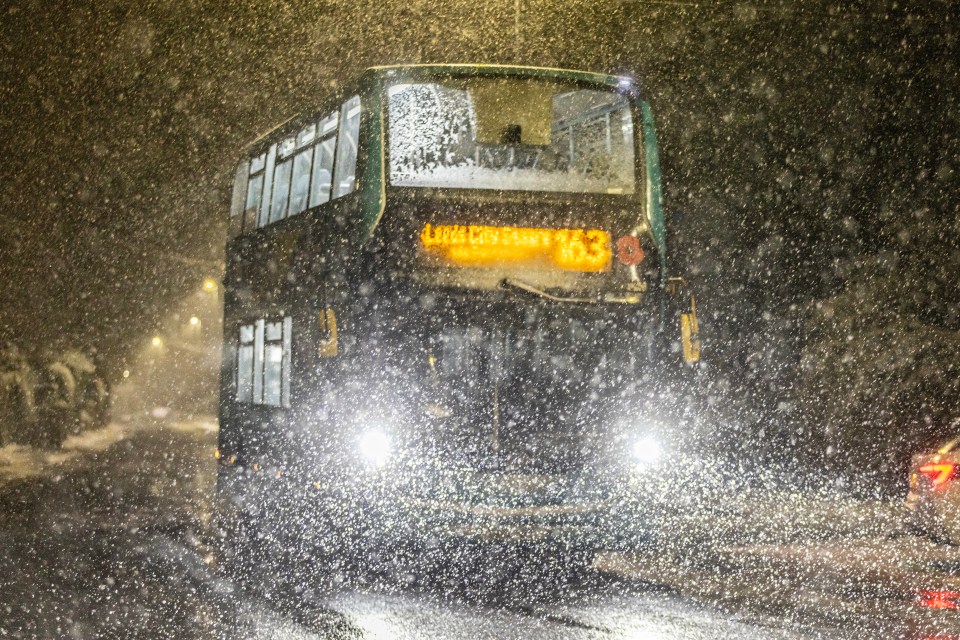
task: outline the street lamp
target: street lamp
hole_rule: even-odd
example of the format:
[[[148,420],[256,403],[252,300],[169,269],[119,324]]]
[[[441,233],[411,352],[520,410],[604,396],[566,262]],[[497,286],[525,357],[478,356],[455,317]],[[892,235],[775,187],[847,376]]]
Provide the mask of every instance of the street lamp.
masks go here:
[[[151,341],[152,346],[158,348],[162,346],[162,339],[158,336],[154,336]]]
[[[204,281],[203,286],[204,290],[212,292],[216,290],[217,286],[216,281],[208,278]]]

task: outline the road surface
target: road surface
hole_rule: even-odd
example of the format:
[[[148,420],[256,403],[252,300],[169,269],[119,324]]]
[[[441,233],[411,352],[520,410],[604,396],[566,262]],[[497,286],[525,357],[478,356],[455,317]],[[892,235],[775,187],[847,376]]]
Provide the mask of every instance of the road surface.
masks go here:
[[[653,559],[602,553],[592,569],[573,575],[550,575],[533,567],[484,586],[484,574],[440,579],[435,576],[390,576],[350,586],[335,594],[279,593],[268,587],[269,575],[242,588],[217,571],[209,525],[216,426],[210,421],[144,417],[69,441],[64,451],[52,454],[7,447],[0,454],[0,638],[371,638],[505,638],[730,639],[883,638],[911,640],[960,640],[960,612],[951,607],[950,582],[960,571],[960,552],[908,536],[706,547]],[[942,593],[930,596],[931,585]]]

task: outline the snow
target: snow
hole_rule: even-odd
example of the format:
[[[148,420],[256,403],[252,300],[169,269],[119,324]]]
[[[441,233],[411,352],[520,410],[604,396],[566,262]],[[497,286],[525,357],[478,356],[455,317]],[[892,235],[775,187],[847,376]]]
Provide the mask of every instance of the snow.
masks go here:
[[[103,428],[69,436],[60,450],[52,451],[14,444],[9,444],[0,448],[0,486],[9,481],[60,472],[71,462],[87,452],[102,451],[129,435],[129,427],[123,423],[114,422]]]
[[[576,192],[587,193],[596,193],[631,194],[633,190],[626,190],[622,187],[610,188],[608,180],[593,178],[577,171],[547,173],[533,169],[515,168],[504,170],[466,165],[459,166],[440,166],[428,168],[414,173],[393,173],[391,181],[395,186],[410,187],[463,188],[468,184],[470,188],[485,189]]]
[[[75,468],[90,453],[105,451],[119,442],[130,437],[131,434],[143,427],[137,422],[128,421],[114,421],[101,429],[91,430],[69,436],[59,450],[51,451],[18,444],[10,444],[0,447],[0,488],[13,481],[61,474]],[[168,423],[166,427],[182,433],[217,433],[216,421],[209,418],[200,418],[191,420],[175,420]]]
[[[957,630],[955,612],[921,605],[940,602],[934,594],[959,589],[960,550],[907,534],[896,526],[894,504],[826,495],[744,496],[741,512],[727,514],[728,523],[718,528],[680,529],[690,545],[672,544],[653,555],[603,551],[592,564],[596,571],[570,577],[532,565],[515,574],[503,566],[451,565],[408,576],[408,566],[369,581],[347,582],[339,592],[286,592],[275,583],[276,569],[266,566],[243,588],[217,573],[207,513],[213,481],[216,422],[210,418],[157,420],[142,414],[68,440],[64,453],[50,455],[17,447],[3,448],[2,469],[19,474],[18,486],[0,483],[0,499],[15,507],[0,528],[0,568],[12,561],[29,573],[0,586],[0,595],[14,607],[0,623],[0,633],[52,627],[56,615],[84,637],[108,631],[122,635],[151,617],[157,631],[170,637],[205,638],[229,630],[234,638],[305,638],[328,637],[383,638],[558,638],[811,639],[846,638],[849,631],[877,638],[900,638],[904,629],[925,630],[929,637]],[[732,542],[721,531],[762,525],[768,527]],[[61,508],[54,512],[44,508],[54,497]],[[469,573],[477,571],[481,580],[470,585]],[[855,527],[878,518],[883,525]],[[834,530],[822,526],[830,519],[837,520]],[[677,527],[696,525],[693,517]],[[148,611],[166,612],[161,620]]]
[[[538,124],[545,128],[550,144],[542,147],[517,143],[485,144],[478,140],[479,106],[475,94],[479,87],[463,90],[453,82],[393,85],[389,90],[390,180],[395,186],[625,194],[634,193],[634,132],[630,111],[625,98],[609,91],[587,89],[563,92],[547,82],[536,86],[552,104],[552,132],[550,121]],[[507,102],[501,99],[484,107],[499,112]],[[533,116],[521,111],[508,116],[522,120]],[[603,114],[595,115],[598,108],[608,110]]]
[[[672,275],[688,275],[701,300],[705,360],[698,371],[683,371],[690,431],[710,436],[727,453],[782,473],[810,473],[826,486],[846,481],[848,495],[749,493],[726,505],[695,502],[670,524],[674,537],[661,558],[602,555],[600,563],[707,604],[704,626],[721,626],[742,611],[769,613],[774,636],[795,619],[830,620],[859,637],[887,639],[867,618],[918,619],[916,591],[955,589],[959,571],[954,549],[903,533],[896,495],[906,487],[905,460],[928,441],[948,439],[959,408],[960,256],[957,24],[941,6],[923,2],[811,3],[586,2],[482,4],[386,1],[356,5],[348,15],[319,3],[257,7],[203,3],[120,5],[63,4],[52,21],[43,3],[22,3],[5,11],[5,142],[0,273],[0,341],[12,338],[37,351],[68,344],[96,345],[108,371],[129,371],[138,384],[152,384],[149,413],[68,439],[57,452],[12,445],[0,447],[3,542],[0,546],[0,589],[23,588],[16,615],[0,607],[0,630],[28,637],[186,635],[213,614],[191,590],[216,578],[197,563],[209,550],[191,541],[205,532],[215,422],[176,420],[177,397],[214,411],[219,351],[206,366],[176,334],[198,304],[177,302],[223,269],[224,177],[242,145],[273,121],[317,105],[355,71],[370,64],[447,59],[497,60],[631,73],[654,104],[662,153]],[[438,153],[397,169],[396,184],[608,191],[611,186],[588,172],[558,170],[542,181],[525,163],[453,163]],[[438,619],[483,625],[487,611],[373,598],[367,608],[350,597],[337,605],[373,626],[394,624],[367,614],[381,606],[408,629]],[[317,636],[290,613],[237,596],[252,621],[248,635]],[[615,628],[614,636],[684,635],[685,626],[646,624],[662,610],[644,610],[645,620]],[[955,619],[909,629],[906,638],[959,637]],[[105,632],[84,614],[96,604],[130,625]],[[576,618],[580,635],[601,634],[609,607]],[[440,118],[436,149],[452,150],[457,132]],[[535,633],[546,625],[505,616],[502,623]],[[204,314],[202,328],[217,333],[216,315]],[[163,349],[148,347],[153,330],[163,333]],[[172,521],[186,534],[164,529]]]

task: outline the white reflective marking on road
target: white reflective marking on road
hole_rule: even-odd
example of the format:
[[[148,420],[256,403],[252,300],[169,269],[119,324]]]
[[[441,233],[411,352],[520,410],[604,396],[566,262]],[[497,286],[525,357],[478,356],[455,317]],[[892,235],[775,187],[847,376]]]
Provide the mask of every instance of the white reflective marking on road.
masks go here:
[[[807,637],[782,630],[774,631],[720,618],[716,612],[700,609],[663,594],[633,597],[601,596],[602,601],[590,604],[570,605],[533,606],[518,608],[487,608],[461,603],[447,603],[416,595],[381,595],[350,593],[335,598],[327,604],[344,615],[360,628],[370,640],[454,640],[458,639],[537,640],[612,638],[643,640],[728,640],[801,639]]]

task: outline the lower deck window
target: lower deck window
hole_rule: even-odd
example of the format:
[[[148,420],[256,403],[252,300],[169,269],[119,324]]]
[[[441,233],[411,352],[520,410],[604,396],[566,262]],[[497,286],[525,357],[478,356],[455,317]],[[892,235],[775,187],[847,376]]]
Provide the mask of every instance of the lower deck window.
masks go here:
[[[239,328],[236,364],[236,398],[237,402],[282,407],[290,407],[290,384],[292,325],[291,317],[283,318],[257,319],[253,324],[243,325]]]

